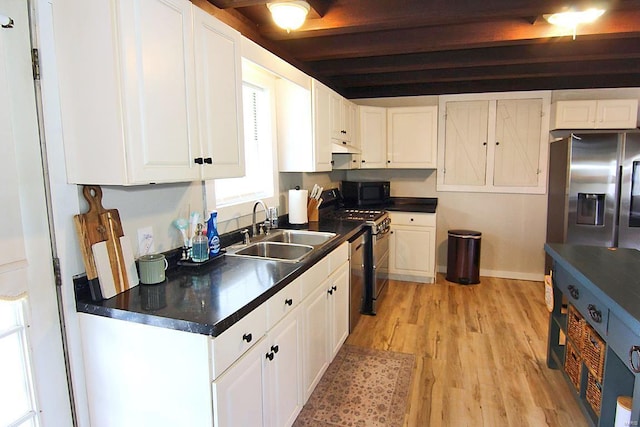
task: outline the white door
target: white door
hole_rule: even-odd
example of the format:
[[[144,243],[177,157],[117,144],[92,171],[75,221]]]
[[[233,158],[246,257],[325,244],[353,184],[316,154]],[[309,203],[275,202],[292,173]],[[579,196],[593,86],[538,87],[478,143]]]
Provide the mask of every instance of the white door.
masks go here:
[[[387,153],[386,149],[387,137],[387,119],[386,108],[378,107],[361,106],[359,110],[360,111],[359,132],[360,144],[362,152],[361,161],[361,168],[367,168],[378,169],[387,167]]]
[[[265,340],[257,344],[244,355],[230,368],[212,384],[214,423],[214,427],[241,426],[254,426],[258,427],[263,425],[263,410],[264,406],[263,395],[262,362],[265,352]]]
[[[198,138],[196,89],[195,84],[192,9],[191,3],[186,0],[121,0],[117,6],[122,41],[121,52],[124,72],[123,81],[128,124],[125,129],[131,155],[132,181],[142,183],[160,181],[187,181],[199,178],[201,169],[193,160],[201,154],[194,152]]]
[[[242,74],[239,33],[223,24],[208,13],[198,8],[194,8],[194,26],[196,73],[201,153],[203,160],[203,179],[227,178],[244,176],[245,166],[242,101]]]
[[[273,427],[282,427],[292,425],[303,406],[302,389],[302,319],[299,308],[291,312],[269,332],[269,347],[263,362],[265,366],[264,370],[266,379],[265,405],[267,409],[266,425]]]
[[[538,185],[540,152],[540,135],[542,123],[542,99],[514,99],[498,100],[496,110],[496,125],[495,158],[493,184],[497,186],[516,186],[529,187]]]
[[[464,101],[446,102],[446,109],[445,150],[444,156],[445,160],[444,183],[454,185],[464,185],[485,186],[485,181],[487,157],[488,129],[489,102],[484,100],[479,101]]]
[[[328,365],[328,346],[329,340],[328,317],[328,296],[329,280],[327,279],[307,298],[303,305],[303,325],[304,329],[303,344],[303,367],[304,399],[307,400],[320,380]]]
[[[433,106],[425,107],[404,107],[388,108],[387,113],[387,143],[389,168],[436,168],[437,142],[437,128],[438,116],[437,107]]]
[[[2,153],[0,157],[0,204],[3,208],[0,224],[0,352],[2,360],[0,369],[0,425],[72,425],[69,395],[67,386],[49,233],[33,80],[31,68],[28,4],[25,0],[0,0],[0,16],[10,16],[14,22],[13,28],[0,28],[0,141]]]
[[[433,276],[435,261],[435,256],[434,252],[435,244],[435,228],[427,227],[417,227],[401,225],[394,225],[390,245],[390,273],[409,275],[422,276],[428,275]]]
[[[331,361],[341,348],[349,333],[349,266],[346,262],[339,270],[332,275],[331,280],[331,289],[329,322],[331,326],[330,359]]]

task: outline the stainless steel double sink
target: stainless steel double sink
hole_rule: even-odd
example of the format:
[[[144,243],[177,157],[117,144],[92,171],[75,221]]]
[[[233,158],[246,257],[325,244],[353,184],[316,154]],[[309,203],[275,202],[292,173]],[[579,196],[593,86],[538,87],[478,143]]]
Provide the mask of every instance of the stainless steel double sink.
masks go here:
[[[323,246],[336,237],[337,233],[300,230],[287,230],[279,229],[265,236],[257,236],[261,240],[245,245],[236,245],[227,248],[227,255],[232,256],[255,258],[272,260],[295,263],[299,262],[316,250]]]

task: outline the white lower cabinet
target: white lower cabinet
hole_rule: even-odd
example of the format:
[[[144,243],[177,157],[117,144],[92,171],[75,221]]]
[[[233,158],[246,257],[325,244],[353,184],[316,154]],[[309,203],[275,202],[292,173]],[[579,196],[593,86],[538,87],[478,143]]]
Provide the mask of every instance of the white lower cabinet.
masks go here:
[[[435,281],[436,222],[436,213],[390,212],[391,221],[390,256],[389,274],[390,278],[401,280],[408,280],[431,283]]]
[[[273,329],[269,332],[266,352],[263,358],[265,384],[264,382],[265,426],[291,426],[301,410],[304,403],[302,392],[302,342],[302,321],[299,308],[296,308]]]
[[[306,299],[303,305],[304,319],[303,360],[304,373],[303,377],[304,389],[304,398],[305,402],[309,398],[329,364],[327,347],[329,340],[329,330],[327,327],[327,317],[329,301],[325,281],[324,286],[320,286]]]
[[[304,337],[303,341],[304,393],[305,401],[309,398],[327,368],[348,336],[349,318],[349,265],[346,261],[308,297],[303,304],[304,320]]]
[[[330,328],[330,342],[329,349],[330,361],[333,359],[345,341],[349,333],[349,264],[345,263],[330,277],[331,286],[329,296],[329,313],[328,317]]]
[[[232,426],[290,426],[295,420],[303,405],[302,394],[302,370],[300,344],[302,336],[301,319],[296,308],[271,330],[268,335],[243,356],[226,372],[213,382],[214,424],[219,427]]]
[[[263,339],[242,357],[226,372],[212,384],[214,425],[218,427],[229,426],[258,426],[263,425],[264,396],[263,391],[263,360],[267,345],[267,341]]]
[[[292,425],[317,383],[348,335],[349,283],[348,244],[345,242],[284,288],[215,338],[203,335],[82,313],[79,314],[85,360],[87,395],[92,426],[130,425],[226,427],[245,426],[287,427]]]

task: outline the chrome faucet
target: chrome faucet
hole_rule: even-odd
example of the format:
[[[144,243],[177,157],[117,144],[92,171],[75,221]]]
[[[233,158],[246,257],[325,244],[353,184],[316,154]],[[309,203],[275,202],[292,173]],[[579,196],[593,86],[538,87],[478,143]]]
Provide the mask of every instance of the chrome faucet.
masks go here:
[[[252,235],[254,236],[258,235],[258,232],[256,224],[256,209],[258,205],[261,205],[265,213],[265,220],[264,224],[265,230],[265,234],[268,234],[270,226],[269,223],[269,219],[268,208],[262,200],[257,200],[253,206],[252,221]]]

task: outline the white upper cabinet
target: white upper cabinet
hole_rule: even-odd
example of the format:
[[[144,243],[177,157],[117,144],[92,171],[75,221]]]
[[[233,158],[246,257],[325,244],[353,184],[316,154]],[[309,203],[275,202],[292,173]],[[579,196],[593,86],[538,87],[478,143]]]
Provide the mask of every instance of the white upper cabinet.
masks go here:
[[[577,130],[584,129],[632,129],[637,127],[640,120],[637,99],[617,99],[615,100],[578,100],[558,101],[553,104],[552,109],[552,116],[554,119],[553,129],[573,129]]]
[[[484,186],[486,181],[486,173],[489,101],[483,100],[474,100],[472,101],[453,101],[445,104],[445,120],[446,151],[443,156],[443,177],[442,182],[446,185],[463,185]]]
[[[205,165],[202,169],[202,179],[208,179],[244,176],[244,158],[242,96],[242,71],[239,33],[200,9],[194,7],[194,25],[196,72],[199,127],[199,139],[201,143],[201,156]]]
[[[331,171],[331,134],[330,89],[316,81],[312,81],[310,90],[281,77],[276,83],[277,127],[279,171],[284,172],[308,172]]]
[[[437,168],[437,127],[438,119],[436,106],[428,106],[426,107],[408,107],[388,108],[387,113],[387,168]]]
[[[548,120],[550,95],[547,91],[526,93],[502,94],[492,96],[490,94],[442,97],[440,123],[444,131],[439,137],[437,191],[474,191],[541,194],[546,191],[546,175],[548,144]]]
[[[343,142],[350,143],[354,140],[353,135],[353,128],[355,125],[356,105],[352,103],[335,92],[330,90],[330,105],[331,127],[331,137],[335,142],[339,143]]]
[[[237,65],[240,53],[234,50],[237,60],[228,62],[230,53],[227,49],[222,52],[227,70],[214,74],[217,80],[212,87],[198,87],[196,83],[196,66],[211,65],[211,58],[196,59],[196,49],[207,43],[200,24],[204,21],[203,17],[196,18],[198,44],[194,35],[194,8],[188,0],[97,0],[89,2],[78,0],[60,0],[53,4],[56,51],[59,74],[62,118],[68,181],[72,183],[125,185],[198,180],[210,175],[202,169],[213,168],[203,158],[212,160],[216,152],[210,145],[215,138],[208,134],[201,150],[198,122],[198,92],[205,98],[213,96],[206,91],[225,88],[224,92],[213,95],[230,103],[225,108],[233,112],[224,118],[235,125],[239,118],[237,93],[229,88],[237,89],[240,74]],[[225,139],[226,144],[242,145],[242,131],[232,141]],[[235,172],[242,172],[243,159],[237,159]],[[228,122],[225,127],[218,128],[213,132],[225,132],[224,139],[228,136]],[[203,81],[213,74],[205,69]],[[203,166],[195,163],[196,158],[202,160]],[[228,35],[234,30],[226,29]]]
[[[386,168],[387,162],[387,151],[386,147],[387,129],[387,117],[386,108],[365,106],[359,106],[359,132],[360,145],[362,150],[361,159],[361,168],[377,169]]]
[[[437,162],[437,130],[438,122],[437,113],[438,107],[434,106],[385,108],[379,107],[359,106],[359,120],[358,137],[362,151],[361,160],[361,168],[375,169],[386,168],[436,168]]]

